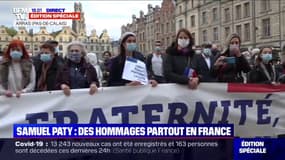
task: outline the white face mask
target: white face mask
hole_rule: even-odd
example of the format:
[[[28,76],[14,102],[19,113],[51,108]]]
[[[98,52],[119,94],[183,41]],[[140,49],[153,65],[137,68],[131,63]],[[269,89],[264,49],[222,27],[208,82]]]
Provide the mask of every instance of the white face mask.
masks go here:
[[[239,47],[239,45],[234,44],[230,44],[230,50],[238,49]]]
[[[190,40],[188,39],[178,39],[178,45],[183,48],[186,48],[189,44]]]

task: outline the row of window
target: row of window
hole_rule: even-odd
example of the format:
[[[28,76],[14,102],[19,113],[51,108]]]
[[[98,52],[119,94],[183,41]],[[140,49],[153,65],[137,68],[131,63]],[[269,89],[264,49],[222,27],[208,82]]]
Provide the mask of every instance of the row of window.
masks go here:
[[[241,17],[246,18],[250,17],[250,4],[251,3],[247,2],[243,4],[243,12],[242,11],[242,5],[236,5],[235,8],[235,19],[238,20],[242,19],[243,18]],[[224,22],[228,22],[231,21],[231,17],[230,8],[225,8],[224,11]],[[219,20],[218,10],[217,8],[213,8],[211,13],[212,17],[212,22],[215,22]],[[202,14],[201,24],[208,24],[208,15],[209,15],[207,11],[203,11]],[[191,22],[191,26],[194,27],[196,26],[195,21],[195,15],[192,15],[190,19]],[[243,13],[243,17],[242,14],[242,12]]]
[[[173,32],[175,29],[174,30],[175,26],[175,25],[168,22],[164,23],[166,24],[162,23],[163,24],[157,23],[156,26],[157,32],[162,33],[166,33]],[[155,32],[153,26],[149,27],[147,27],[146,30],[147,37],[152,36],[154,33]],[[138,39],[139,41],[143,41],[145,38],[145,32],[143,32],[138,35]]]
[[[246,42],[251,40],[251,27],[250,23],[247,23],[243,25],[243,33],[242,30],[242,25],[240,24],[235,26],[235,32],[239,35],[241,36],[242,40]],[[267,37],[271,36],[271,34],[270,19],[268,18],[262,20],[262,37]],[[219,34],[218,27],[214,27],[216,28],[213,28],[213,41],[219,41]],[[208,30],[203,30],[202,33],[202,40],[203,42],[207,42],[209,41],[208,36]],[[224,27],[224,39],[226,39],[228,37],[231,32],[231,31],[230,27]],[[195,34],[194,32],[194,36],[195,38]]]
[[[235,20],[239,20],[243,18],[247,18],[251,16],[251,13],[250,2],[245,2],[247,3],[237,5],[235,6],[235,10],[234,14],[235,16]],[[201,24],[208,24],[209,20],[208,15],[212,15],[212,22],[215,22],[219,20],[218,8],[213,8],[211,12],[211,13],[206,11],[202,12],[201,19]],[[259,3],[261,4],[261,9],[262,11],[266,11],[270,10],[270,0],[263,0]],[[228,22],[231,21],[231,12],[230,8],[225,8],[223,12],[224,16],[224,22]],[[196,27],[196,19],[195,15],[193,15],[190,17],[191,27]]]
[[[163,24],[165,23],[160,24],[158,23],[156,24],[157,32],[156,31],[157,36],[157,38],[159,33],[165,34],[163,33],[169,33],[174,31],[175,26],[174,24],[170,24],[168,21],[167,23]],[[148,36],[146,37],[149,37],[153,35],[154,33],[153,27],[149,27],[151,28],[147,28],[146,32]],[[145,32],[143,32],[138,35],[138,40],[143,41],[145,38]]]
[[[101,51],[110,50],[111,47],[109,46],[93,46],[91,45],[90,47],[90,51],[99,51],[100,50]],[[39,47],[36,43],[34,46],[34,50],[37,51],[39,50]],[[63,45],[59,45],[59,50],[62,51],[63,51]],[[30,45],[25,45],[26,49],[32,49]],[[87,45],[86,48],[87,50]],[[1,45],[0,47],[1,49]]]
[[[139,50],[145,53],[147,51],[151,51],[153,50],[153,46],[154,42],[153,41],[149,41],[146,43],[139,43]],[[170,38],[172,37],[163,37],[163,38],[159,40],[161,40],[161,44],[166,47],[170,45],[175,37],[172,39]],[[158,38],[159,37],[155,38],[158,39]]]
[[[168,22],[165,24],[162,23],[161,26],[161,33],[168,33],[174,31],[175,29],[174,30],[175,25]]]

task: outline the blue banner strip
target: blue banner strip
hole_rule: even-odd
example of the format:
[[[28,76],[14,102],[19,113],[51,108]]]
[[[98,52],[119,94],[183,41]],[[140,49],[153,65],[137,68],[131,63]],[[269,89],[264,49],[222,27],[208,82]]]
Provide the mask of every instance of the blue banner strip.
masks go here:
[[[252,139],[246,138],[235,138],[234,141],[234,160],[247,160],[251,159],[266,160],[283,160],[285,156],[285,138],[250,138]]]
[[[118,137],[134,138],[186,138],[233,138],[234,132],[233,124],[189,124],[185,125],[177,124],[14,124],[13,132],[14,138],[85,138],[120,138]]]

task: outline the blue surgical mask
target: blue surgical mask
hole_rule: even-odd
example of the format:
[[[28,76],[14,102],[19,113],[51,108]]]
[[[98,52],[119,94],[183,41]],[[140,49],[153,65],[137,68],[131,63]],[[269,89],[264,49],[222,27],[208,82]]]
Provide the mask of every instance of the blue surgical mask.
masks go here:
[[[20,60],[23,55],[23,53],[19,51],[12,51],[11,50],[10,55],[13,60]]]
[[[79,63],[81,60],[82,55],[79,53],[71,52],[73,53],[69,53],[68,58],[72,61],[76,63]]]
[[[158,45],[157,47],[156,45],[155,50],[157,52],[161,51],[161,49]]]
[[[270,53],[264,53],[266,54],[262,54],[261,57],[263,62],[267,64],[268,62],[272,60],[272,54]]]
[[[207,48],[204,48],[203,50],[203,54],[208,57],[212,55],[211,49]]]
[[[135,51],[137,47],[136,43],[126,43],[127,51],[131,52]]]
[[[51,54],[46,54],[42,53],[40,56],[40,60],[45,63],[53,61],[52,60]]]

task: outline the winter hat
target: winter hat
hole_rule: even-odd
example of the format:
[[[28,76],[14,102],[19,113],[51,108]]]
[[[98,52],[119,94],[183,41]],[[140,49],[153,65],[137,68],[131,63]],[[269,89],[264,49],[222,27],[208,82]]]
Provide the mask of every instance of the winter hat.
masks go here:
[[[120,39],[120,43],[122,43],[123,39],[124,41],[126,37],[131,36],[136,36],[136,34],[132,32],[126,32],[122,34]]]

